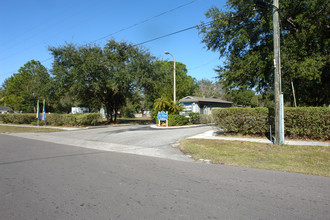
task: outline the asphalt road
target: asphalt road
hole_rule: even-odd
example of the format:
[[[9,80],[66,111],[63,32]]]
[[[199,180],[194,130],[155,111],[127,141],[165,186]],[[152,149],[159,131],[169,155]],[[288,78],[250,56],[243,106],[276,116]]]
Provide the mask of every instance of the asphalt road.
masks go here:
[[[90,129],[85,129],[70,131],[46,133],[22,133],[12,134],[12,135],[31,139],[42,140],[54,143],[70,145],[98,150],[111,151],[164,158],[184,161],[191,161],[191,159],[181,153],[178,149],[171,147],[171,146],[175,145],[178,140],[182,139],[211,130],[213,127],[207,126],[170,129],[172,128],[159,129],[151,128],[150,125],[122,125],[120,126],[116,126],[98,127]]]
[[[113,219],[269,219],[329,219],[330,201],[330,178],[307,175],[225,166],[189,162],[90,149],[35,140],[0,134],[0,219]]]

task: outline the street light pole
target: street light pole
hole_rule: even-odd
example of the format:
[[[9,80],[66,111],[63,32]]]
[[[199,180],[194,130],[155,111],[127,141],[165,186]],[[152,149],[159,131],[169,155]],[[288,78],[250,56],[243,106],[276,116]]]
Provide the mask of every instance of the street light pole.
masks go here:
[[[167,55],[171,55],[174,61],[173,77],[174,81],[174,92],[173,97],[174,105],[176,102],[176,62],[175,58],[172,54],[167,51],[165,51],[166,56]]]

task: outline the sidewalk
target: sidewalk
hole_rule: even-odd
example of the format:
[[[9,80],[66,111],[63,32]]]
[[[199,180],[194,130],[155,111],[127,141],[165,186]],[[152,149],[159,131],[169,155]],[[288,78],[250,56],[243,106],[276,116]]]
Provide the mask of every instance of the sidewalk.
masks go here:
[[[268,144],[272,143],[269,139],[265,138],[251,138],[237,137],[219,136],[215,136],[214,131],[208,131],[201,134],[190,137],[189,139],[203,139],[220,140],[239,141],[255,142],[260,143],[268,143]],[[285,144],[288,145],[304,145],[323,146],[328,147],[330,146],[330,142],[326,142],[306,141],[301,141],[289,140],[285,140]]]

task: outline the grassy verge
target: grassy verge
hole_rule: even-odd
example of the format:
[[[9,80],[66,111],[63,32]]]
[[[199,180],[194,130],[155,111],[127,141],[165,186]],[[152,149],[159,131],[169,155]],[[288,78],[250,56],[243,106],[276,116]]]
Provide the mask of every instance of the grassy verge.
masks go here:
[[[208,159],[211,163],[235,166],[255,168],[299,173],[326,176],[330,177],[330,147],[314,146],[271,146],[268,144],[234,141],[212,140],[191,139],[181,140],[180,150],[186,154],[191,155],[193,159],[197,160],[202,159]]]
[[[44,128],[38,128],[40,129],[33,127],[25,127],[7,126],[0,126],[0,133],[18,133],[35,132],[49,132],[64,131],[60,129]]]

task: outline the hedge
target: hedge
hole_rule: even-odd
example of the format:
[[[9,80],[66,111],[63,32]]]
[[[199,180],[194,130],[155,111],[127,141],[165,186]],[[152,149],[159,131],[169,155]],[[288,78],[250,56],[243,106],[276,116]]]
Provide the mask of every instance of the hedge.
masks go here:
[[[59,126],[88,126],[96,124],[103,122],[102,121],[101,115],[99,113],[77,114],[59,114],[53,113],[55,114],[47,114],[46,117],[46,124],[48,125]],[[0,121],[2,121],[2,123],[21,124],[31,124],[36,125],[37,123],[36,114],[1,114],[0,117]],[[44,122],[40,120],[40,124],[43,126]]]
[[[188,118],[183,115],[173,114],[169,114],[168,125],[171,126],[178,126],[187,125],[189,122],[189,118]]]
[[[200,122],[200,114],[195,112],[190,112],[189,115],[189,121],[193,124],[199,124]]]
[[[304,138],[330,140],[330,107],[300,107],[298,108],[285,108],[285,135],[296,138]]]
[[[206,115],[207,114],[204,114],[200,115],[200,123],[203,124],[210,124],[214,123],[213,116],[212,114]]]
[[[258,135],[263,135],[267,131],[269,131],[268,114],[268,108],[225,108],[223,109],[214,109],[212,112],[214,122],[218,127],[222,128],[224,132],[229,133],[239,133],[245,135],[249,134]]]
[[[236,133],[246,135],[263,135],[269,133],[270,125],[272,126],[272,130],[274,130],[274,109],[262,108],[226,108],[224,109],[214,109],[212,112],[214,123],[226,133]],[[298,108],[286,107],[284,110],[284,118],[285,136],[292,138],[303,138],[319,140],[330,140],[330,107],[302,107]]]

